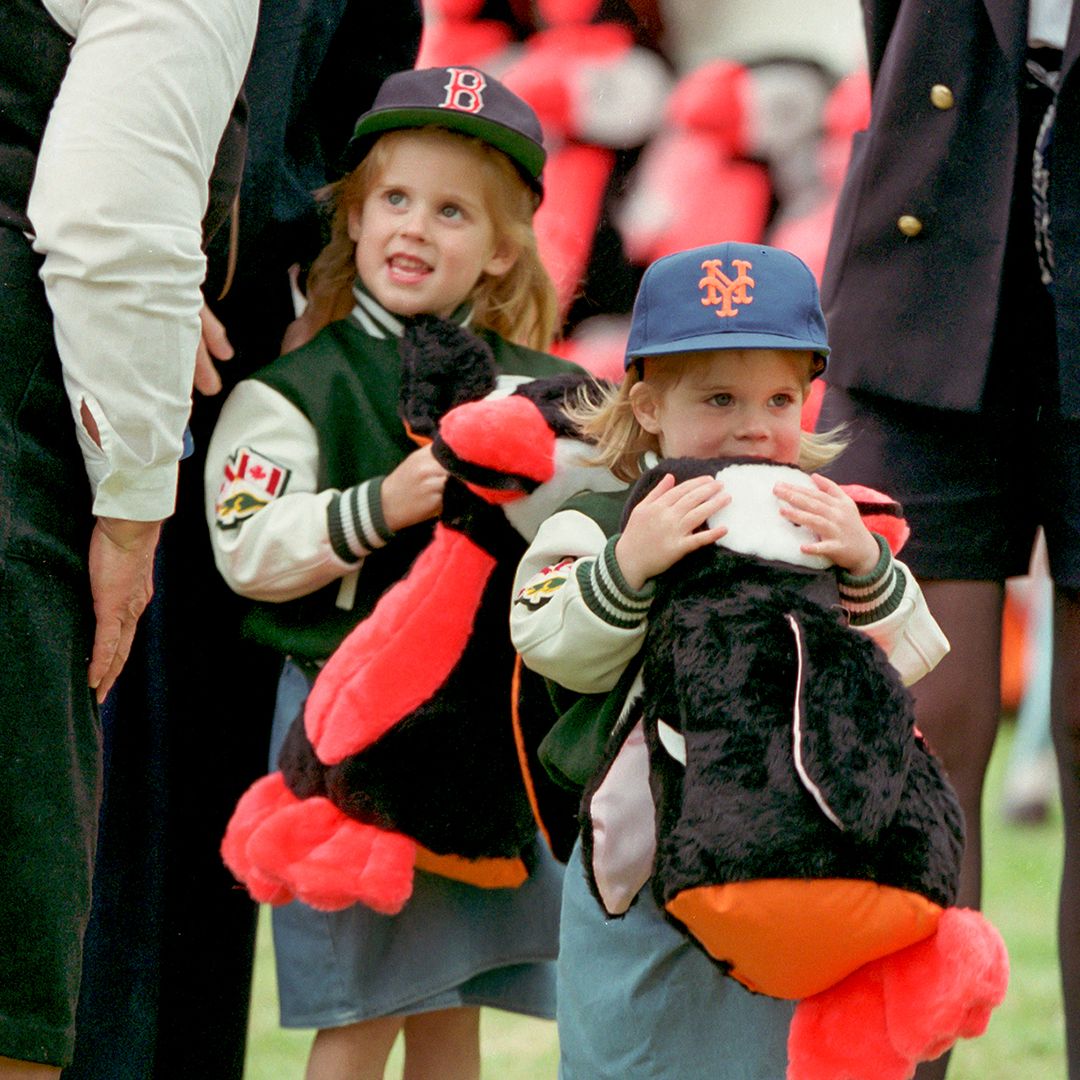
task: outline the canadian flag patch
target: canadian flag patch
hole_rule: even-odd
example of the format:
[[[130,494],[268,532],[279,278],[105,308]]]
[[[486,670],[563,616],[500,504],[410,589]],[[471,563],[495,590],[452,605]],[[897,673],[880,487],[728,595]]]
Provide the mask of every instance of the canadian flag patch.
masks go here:
[[[217,526],[224,529],[234,528],[263,508],[283,493],[286,487],[290,471],[248,447],[239,447],[225,464],[223,481],[220,486],[215,506]]]

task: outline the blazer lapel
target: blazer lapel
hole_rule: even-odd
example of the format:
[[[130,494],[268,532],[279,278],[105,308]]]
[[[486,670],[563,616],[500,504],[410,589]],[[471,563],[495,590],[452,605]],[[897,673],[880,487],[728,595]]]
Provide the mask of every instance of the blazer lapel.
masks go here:
[[[1022,0],[983,0],[990,21],[1002,52],[1018,71],[1022,67],[1026,51],[1028,4]],[[1076,10],[1074,6],[1073,14],[1075,27]]]
[[[1069,31],[1062,61],[1062,79],[1064,79],[1080,54],[1080,2],[1073,0]]]

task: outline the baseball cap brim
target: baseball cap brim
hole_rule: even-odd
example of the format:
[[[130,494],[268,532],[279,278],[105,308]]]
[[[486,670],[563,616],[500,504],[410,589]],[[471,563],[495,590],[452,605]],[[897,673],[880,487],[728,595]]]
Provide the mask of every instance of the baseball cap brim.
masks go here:
[[[815,365],[814,378],[824,371],[829,353],[819,342],[785,336],[754,333],[742,334],[726,332],[720,334],[709,334],[690,337],[677,341],[671,341],[627,351],[627,361],[655,356],[724,349],[771,349],[809,351],[821,360],[820,366]]]
[[[359,120],[345,153],[344,170],[350,170],[360,163],[378,136],[392,130],[435,126],[474,136],[503,152],[517,165],[523,176],[538,194],[542,194],[541,176],[546,156],[545,151],[531,138],[504,125],[472,114],[446,109],[422,107],[394,107],[369,112]]]

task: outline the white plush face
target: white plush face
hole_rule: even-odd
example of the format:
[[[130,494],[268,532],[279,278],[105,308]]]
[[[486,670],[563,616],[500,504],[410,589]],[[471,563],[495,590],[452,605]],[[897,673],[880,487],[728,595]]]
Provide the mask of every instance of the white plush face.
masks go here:
[[[817,569],[831,565],[830,560],[818,555],[809,555],[800,551],[800,545],[819,539],[810,530],[781,516],[780,511],[781,503],[772,490],[780,482],[816,490],[809,476],[798,468],[763,464],[740,464],[726,467],[718,475],[731,499],[730,503],[708,519],[709,527],[725,525],[729,531],[716,543],[740,553]]]

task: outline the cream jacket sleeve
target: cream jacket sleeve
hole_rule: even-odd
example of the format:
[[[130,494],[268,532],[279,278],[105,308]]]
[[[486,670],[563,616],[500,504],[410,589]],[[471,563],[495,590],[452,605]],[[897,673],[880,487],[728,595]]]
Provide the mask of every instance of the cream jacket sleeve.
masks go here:
[[[614,554],[615,537],[608,539],[592,520],[577,511],[562,511],[544,523],[518,568],[511,611],[511,637],[526,666],[574,692],[599,693],[613,688],[626,665],[642,646],[652,590],[632,591],[621,576]],[[840,575],[840,599],[853,625],[873,639],[893,664],[906,686],[928,674],[948,651],[950,645],[928,609],[918,584],[905,565],[893,559],[882,541],[880,563],[864,579]]]
[[[300,410],[277,391],[254,378],[240,381],[225,403],[207,449],[204,487],[206,516],[217,568],[233,590],[249,598],[273,602],[287,601],[309,593],[341,578],[352,582],[366,555],[390,539],[381,521],[381,477],[370,478],[343,492],[319,486],[319,442],[314,426]],[[338,598],[343,607],[352,606],[348,584]]]
[[[172,513],[182,437],[189,412],[205,263],[200,225],[208,202],[208,181],[220,139],[243,78],[255,34],[258,0],[46,0],[47,11],[74,39],[70,63],[47,123],[29,203],[35,249],[45,256],[42,274],[52,312],[64,379],[98,514],[151,521]],[[84,405],[100,434],[99,448],[80,419]]]
[[[512,640],[527,667],[573,691],[581,693],[606,692],[614,687],[627,664],[640,649],[644,639],[653,590],[650,584],[643,590],[633,590],[623,578],[614,555],[614,543],[589,516],[575,510],[563,510],[543,523],[520,564],[515,581],[510,623]]]

